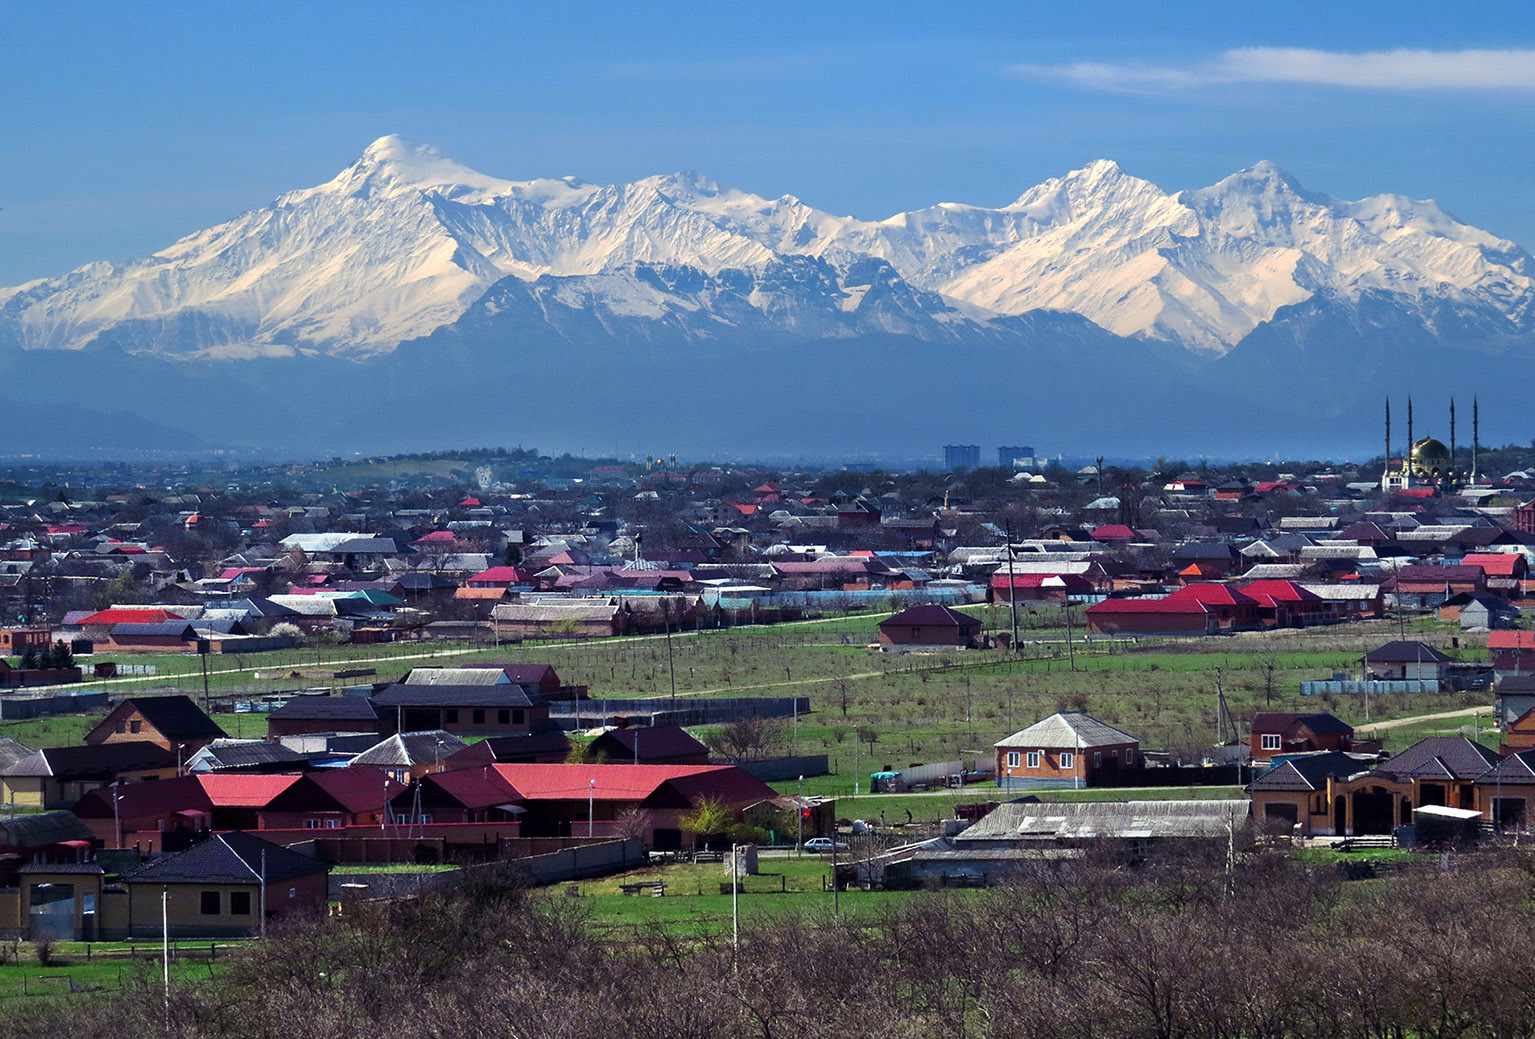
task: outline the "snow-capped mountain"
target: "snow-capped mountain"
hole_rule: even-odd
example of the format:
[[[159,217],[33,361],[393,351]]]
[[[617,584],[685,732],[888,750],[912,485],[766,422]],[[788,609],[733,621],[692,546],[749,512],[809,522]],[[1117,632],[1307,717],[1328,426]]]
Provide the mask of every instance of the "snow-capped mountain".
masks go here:
[[[887,332],[936,341],[1009,334],[1017,316],[1046,310],[1080,315],[1116,336],[1167,342],[1207,356],[1222,356],[1265,323],[1307,301],[1326,299],[1331,307],[1387,299],[1429,330],[1448,306],[1490,334],[1521,334],[1535,328],[1535,261],[1517,245],[1461,223],[1433,203],[1385,195],[1350,203],[1305,191],[1272,164],[1260,163],[1205,189],[1170,193],[1103,160],[1030,189],[1001,209],[947,203],[874,222],[833,216],[790,196],[769,200],[681,173],[612,186],[565,179],[508,181],[476,172],[393,135],[379,139],[337,177],[189,237],[142,261],[95,265],[0,292],[0,347],[76,350],[96,346],[169,358],[252,358],[314,353],[364,359],[459,323],[563,321],[585,314],[597,330],[691,339],[775,332],[824,340]]]

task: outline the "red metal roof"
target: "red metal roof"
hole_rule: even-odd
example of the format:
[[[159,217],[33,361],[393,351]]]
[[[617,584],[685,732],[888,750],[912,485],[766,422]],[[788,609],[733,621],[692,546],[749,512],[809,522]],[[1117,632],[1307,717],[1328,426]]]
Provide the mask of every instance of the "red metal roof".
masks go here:
[[[1503,630],[1495,630],[1488,633],[1488,648],[1496,650],[1526,650],[1535,649],[1535,631]]]
[[[1188,585],[1170,594],[1167,598],[1180,601],[1192,600],[1215,606],[1229,606],[1254,605],[1254,600],[1232,586],[1213,582],[1202,582]]]
[[[689,787],[706,778],[724,794],[737,787],[754,798],[772,795],[772,790],[735,766],[706,766],[605,764],[601,765],[510,763],[487,765],[514,789],[518,800],[583,800],[589,797],[602,801],[642,801],[654,794],[665,784],[686,782]],[[768,789],[764,796],[758,788]]]
[[[1138,536],[1134,530],[1125,524],[1107,524],[1098,527],[1091,531],[1091,536],[1094,540],[1103,541],[1133,540]]]
[[[194,776],[213,806],[246,807],[263,807],[300,778],[297,774],[199,774]]]
[[[1480,567],[1487,576],[1511,577],[1515,575],[1519,556],[1506,553],[1470,553],[1463,558],[1463,565]]]
[[[495,566],[473,575],[466,579],[466,583],[500,583],[511,584],[527,582],[530,578],[527,572],[515,566]]]
[[[1170,596],[1158,599],[1107,599],[1088,608],[1087,613],[1103,615],[1117,613],[1154,613],[1207,614],[1211,612],[1209,607],[1199,600],[1191,598],[1175,599]]]
[[[79,623],[83,625],[112,625],[128,623],[163,623],[184,620],[184,617],[162,609],[111,608],[97,612],[81,619]]]
[[[1242,593],[1266,606],[1274,606],[1282,603],[1305,602],[1318,602],[1322,601],[1320,596],[1300,587],[1291,581],[1280,579],[1266,579],[1250,582],[1241,588]]]

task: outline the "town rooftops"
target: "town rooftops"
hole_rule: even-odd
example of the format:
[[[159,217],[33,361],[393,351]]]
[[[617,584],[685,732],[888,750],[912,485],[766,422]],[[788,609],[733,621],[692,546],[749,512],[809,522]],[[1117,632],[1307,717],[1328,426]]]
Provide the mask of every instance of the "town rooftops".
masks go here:
[[[172,741],[206,740],[226,737],[226,733],[189,697],[181,695],[130,698],[124,701],[107,717],[112,721],[114,714],[136,711],[163,736]]]
[[[378,707],[388,709],[399,707],[452,707],[527,708],[545,704],[543,698],[519,684],[505,682],[491,685],[467,684],[436,684],[428,685],[398,684],[390,685],[373,698]]]
[[[637,757],[640,762],[656,758],[672,758],[693,755],[708,755],[708,748],[680,726],[640,727],[608,730],[590,744],[594,753],[605,748],[611,761],[632,761]]]
[[[977,628],[981,625],[978,619],[944,605],[930,604],[908,608],[893,615],[879,625],[901,627],[905,626],[922,627],[943,626],[965,628]]]
[[[281,882],[295,877],[329,871],[329,866],[315,859],[240,831],[233,831],[215,835],[185,851],[159,859],[125,875],[124,880],[129,883],[164,884],[253,884]]]
[[[40,749],[0,771],[0,775],[23,777],[51,777],[57,779],[99,779],[107,782],[122,772],[174,768],[177,763],[177,753],[145,740],[115,743]]]
[[[457,736],[442,730],[430,730],[392,735],[352,759],[351,765],[368,765],[380,767],[405,767],[427,763],[439,765],[454,754],[466,748],[468,744]]]
[[[1354,733],[1354,728],[1328,712],[1309,713],[1259,712],[1254,717],[1251,730],[1256,733],[1287,733],[1303,725],[1317,735],[1350,734]]]
[[[461,668],[416,667],[411,670],[399,684],[404,685],[433,685],[482,686],[510,684],[511,680],[502,668],[476,667],[465,666]]]
[[[489,766],[513,787],[521,801],[548,800],[586,800],[589,795],[599,801],[643,801],[653,798],[660,800],[663,787],[669,787],[689,803],[700,797],[712,797],[730,804],[749,803],[777,796],[771,788],[736,766],[614,764],[596,765],[574,764],[497,764]]]
[[[364,722],[371,726],[377,723],[380,714],[370,699],[363,696],[305,696],[295,696],[269,715],[269,719],[311,721]]]
[[[1255,778],[1249,787],[1250,791],[1313,791],[1325,789],[1328,778],[1346,778],[1369,771],[1370,765],[1341,751],[1328,751],[1319,753],[1299,755],[1286,758]]]
[[[1431,646],[1417,641],[1398,641],[1389,642],[1365,655],[1364,662],[1371,664],[1396,663],[1449,662],[1452,658]]]
[[[1499,757],[1494,751],[1464,736],[1444,736],[1423,738],[1380,766],[1379,771],[1406,778],[1430,779],[1435,778],[1475,779],[1483,775],[1498,763]]]
[[[1232,830],[1245,826],[1251,806],[1248,800],[1176,800],[1164,801],[1029,803],[1003,803],[954,838],[959,847],[974,841],[1030,841],[1183,837],[1226,839]]]
[[[994,744],[997,747],[1037,747],[1045,749],[1075,749],[1137,743],[1138,738],[1092,717],[1084,712],[1058,712]]]

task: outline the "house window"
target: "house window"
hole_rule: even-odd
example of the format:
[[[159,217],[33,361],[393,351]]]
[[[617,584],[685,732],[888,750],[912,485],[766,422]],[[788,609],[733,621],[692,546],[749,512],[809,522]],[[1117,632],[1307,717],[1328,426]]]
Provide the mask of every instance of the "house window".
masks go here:
[[[506,725],[510,723],[511,711],[502,709],[497,712],[497,724],[502,725]]]
[[[1027,767],[1031,769],[1039,769],[1041,761],[1041,752],[1037,751],[1031,751],[1027,753]]]
[[[1127,749],[1125,753],[1125,759],[1124,759],[1126,766],[1133,764],[1134,758],[1134,751]]]
[[[1075,755],[1071,752],[1062,752],[1059,756],[1059,764],[1061,769],[1069,769],[1074,768],[1075,762]]]
[[[472,723],[478,725],[483,724],[485,720],[485,713],[483,709],[474,709],[472,712]]]
[[[1021,762],[1021,753],[1016,751],[1010,751],[1006,753],[1006,767],[1018,767]]]
[[[231,915],[242,915],[247,916],[251,914],[251,894],[247,892],[230,892],[229,911]]]
[[[512,711],[512,720],[513,724],[523,724],[525,719],[524,711],[520,709],[517,709]]]
[[[127,723],[123,720],[118,720],[115,725],[115,732],[121,734],[127,732]]]
[[[445,724],[458,724],[458,709],[448,709],[444,711]]]
[[[1280,734],[1261,734],[1261,749],[1267,751],[1276,751],[1281,749],[1281,738]]]
[[[296,887],[289,887],[288,898],[292,899],[296,898]]]
[[[321,824],[319,819],[304,819],[304,828],[320,828]]]
[[[202,891],[200,895],[200,910],[203,915],[220,915],[220,893],[216,891]]]
[[[142,722],[139,720],[133,720],[129,725],[130,733],[137,734],[141,732],[142,726]]]

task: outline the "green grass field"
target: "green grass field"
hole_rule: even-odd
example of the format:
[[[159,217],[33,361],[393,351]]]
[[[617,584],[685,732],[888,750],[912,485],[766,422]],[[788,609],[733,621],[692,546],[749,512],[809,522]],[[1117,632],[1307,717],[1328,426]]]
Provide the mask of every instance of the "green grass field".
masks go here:
[[[1353,675],[1364,651],[1398,636],[1397,624],[1385,621],[1194,639],[1126,640],[1083,637],[1078,609],[1069,647],[1062,610],[1040,606],[1022,618],[1023,654],[992,650],[897,655],[871,650],[882,614],[836,617],[824,622],[684,633],[662,637],[527,643],[488,648],[445,645],[323,646],[248,657],[211,658],[209,686],[215,696],[247,698],[306,688],[365,683],[369,678],[334,680],[330,673],[345,667],[372,668],[379,680],[392,679],[415,665],[538,660],[554,664],[565,682],[588,685],[599,710],[612,710],[623,697],[668,695],[674,680],[679,698],[795,694],[810,697],[813,714],[778,726],[772,752],[829,755],[834,776],[807,784],[807,792],[848,793],[871,772],[917,763],[989,755],[993,742],[1059,709],[1083,709],[1142,738],[1143,746],[1196,752],[1218,739],[1218,689],[1242,732],[1256,710],[1330,711],[1357,725],[1366,720],[1363,698],[1354,696],[1301,697],[1298,683],[1340,672]],[[180,692],[201,699],[200,661],[194,656],[145,655],[132,662],[156,664],[163,672],[147,681],[90,682],[120,695]],[[1372,720],[1418,715],[1489,703],[1487,693],[1372,697]],[[0,722],[0,733],[33,746],[78,742],[90,718]],[[218,719],[233,736],[263,736],[265,721],[260,714],[221,714]],[[1418,619],[1413,634],[1446,649],[1457,630]],[[1009,625],[1008,611],[998,607],[974,607],[993,629]],[[1419,730],[1384,730],[1388,749],[1401,749]],[[1453,650],[1468,660],[1486,651]],[[1443,723],[1423,731],[1457,728]]]

